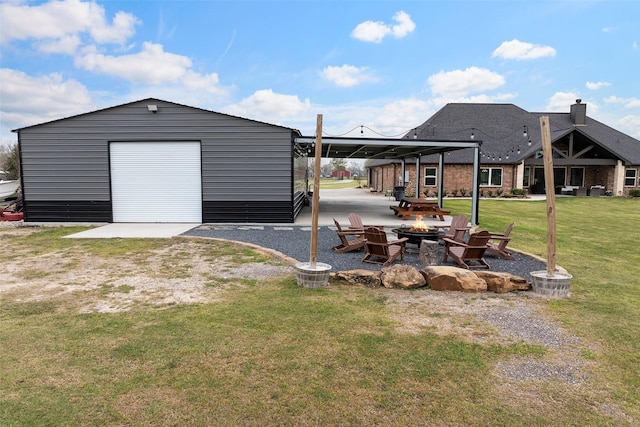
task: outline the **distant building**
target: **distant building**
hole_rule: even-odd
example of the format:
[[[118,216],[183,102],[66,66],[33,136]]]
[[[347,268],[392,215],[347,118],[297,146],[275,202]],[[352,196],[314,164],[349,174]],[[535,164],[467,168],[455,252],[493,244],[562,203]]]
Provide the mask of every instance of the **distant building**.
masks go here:
[[[335,170],[331,172],[331,177],[336,178],[347,178],[351,176],[351,173],[342,166]]]

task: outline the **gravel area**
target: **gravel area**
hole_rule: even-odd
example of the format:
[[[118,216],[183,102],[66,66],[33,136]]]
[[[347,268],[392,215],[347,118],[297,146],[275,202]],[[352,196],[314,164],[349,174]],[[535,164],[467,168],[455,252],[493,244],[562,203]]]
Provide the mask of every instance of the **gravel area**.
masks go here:
[[[255,244],[267,248],[275,250],[296,260],[302,262],[309,262],[310,254],[311,227],[260,225],[253,226],[245,225],[202,225],[191,230],[183,235],[225,239]],[[339,239],[333,227],[321,226],[318,233],[317,261],[332,265],[332,272],[357,269],[380,270],[381,266],[362,262],[364,251],[354,251],[342,254],[335,253],[331,248],[340,243]],[[546,270],[545,263],[533,257],[518,253],[514,253],[515,261],[505,260],[487,253],[485,259],[490,265],[492,271],[507,272],[531,280],[530,271]],[[418,246],[413,244],[408,244],[404,263],[420,269],[424,267],[419,261]],[[442,245],[439,250],[438,259],[440,263],[443,258],[443,250]],[[455,262],[449,260],[447,265],[456,266]]]

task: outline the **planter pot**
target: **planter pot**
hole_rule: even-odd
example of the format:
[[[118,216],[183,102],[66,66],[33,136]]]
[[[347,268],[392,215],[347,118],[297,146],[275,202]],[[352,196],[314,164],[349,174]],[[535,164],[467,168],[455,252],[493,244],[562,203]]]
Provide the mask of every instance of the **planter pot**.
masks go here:
[[[556,272],[552,275],[548,275],[547,271],[535,271],[530,273],[532,277],[532,289],[534,293],[541,295],[552,297],[564,297],[568,296],[572,275],[564,272]]]
[[[332,266],[325,263],[316,263],[315,268],[312,268],[310,263],[305,262],[303,263],[299,263],[295,265],[297,284],[306,288],[315,288],[327,286]]]

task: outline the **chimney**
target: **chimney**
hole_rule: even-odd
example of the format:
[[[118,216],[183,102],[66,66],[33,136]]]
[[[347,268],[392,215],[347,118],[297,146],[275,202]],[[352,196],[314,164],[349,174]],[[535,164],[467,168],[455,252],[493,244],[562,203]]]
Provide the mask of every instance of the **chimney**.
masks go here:
[[[586,104],[582,104],[582,99],[577,99],[575,104],[571,105],[570,110],[570,118],[573,124],[578,125],[586,125]]]

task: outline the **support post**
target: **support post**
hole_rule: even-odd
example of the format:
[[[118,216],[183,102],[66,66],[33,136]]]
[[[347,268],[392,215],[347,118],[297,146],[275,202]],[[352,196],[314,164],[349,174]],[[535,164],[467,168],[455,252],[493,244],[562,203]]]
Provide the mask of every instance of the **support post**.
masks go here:
[[[317,260],[318,230],[319,203],[320,181],[321,160],[322,152],[322,132],[323,118],[322,114],[318,114],[317,117],[314,168],[314,186],[312,202],[312,224],[310,250],[310,265],[311,269],[315,269]]]
[[[421,177],[420,170],[421,166],[420,161],[420,157],[419,155],[416,159],[416,177],[415,196],[416,198],[420,198],[420,181]]]
[[[479,192],[480,162],[480,147],[476,146],[474,149],[473,179],[472,209],[471,216],[471,222],[474,226],[479,224]]]
[[[542,143],[544,166],[545,186],[547,213],[547,274],[553,277],[556,264],[556,232],[555,209],[555,195],[553,167],[551,137],[548,116],[540,116],[540,122],[542,137]]]
[[[438,174],[438,206],[443,209],[444,186],[444,153],[439,153]]]

